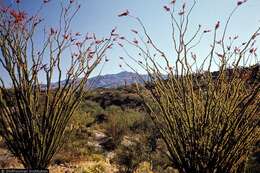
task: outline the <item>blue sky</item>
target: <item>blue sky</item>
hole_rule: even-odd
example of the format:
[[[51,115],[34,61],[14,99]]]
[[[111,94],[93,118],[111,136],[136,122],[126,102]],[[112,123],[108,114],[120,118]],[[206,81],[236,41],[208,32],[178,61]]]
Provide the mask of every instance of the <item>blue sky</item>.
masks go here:
[[[135,21],[129,18],[120,18],[116,16],[127,8],[131,14],[140,17],[147,29],[149,34],[158,46],[174,59],[174,54],[172,50],[171,31],[169,16],[162,6],[169,4],[170,1],[166,0],[78,0],[82,7],[73,22],[73,30],[81,32],[81,33],[94,32],[100,37],[108,35],[115,26],[118,28],[118,32],[131,40],[134,38],[134,34],[129,30],[134,29],[138,29],[139,27]],[[194,9],[191,19],[191,23],[189,31],[190,33],[194,32],[196,28],[194,26],[201,24],[204,29],[212,29],[218,19],[222,25],[234,7],[236,6],[237,0],[198,0],[197,4]],[[234,36],[239,34],[241,40],[247,39],[252,32],[260,25],[260,0],[248,0],[248,2],[242,5],[232,18],[228,32],[228,35]],[[118,48],[114,48],[108,52],[107,56],[110,61],[106,63],[102,71],[102,74],[106,74],[117,73],[123,70],[130,70],[123,65],[123,69],[119,67],[120,61],[118,56],[124,56],[124,52]],[[41,14],[45,19],[44,26],[53,26],[58,21],[57,17],[60,11],[59,4],[60,6],[59,0],[51,0],[46,7],[42,10]],[[30,13],[34,13],[35,11],[39,7],[41,0],[21,0],[21,7]],[[207,36],[205,37],[202,45],[197,48],[197,51],[204,54],[209,45]],[[5,4],[12,3],[15,1],[8,0],[4,0]],[[99,67],[92,75],[93,76],[97,75],[100,69]],[[191,5],[192,0],[186,0],[187,6]],[[143,72],[138,67],[133,64],[141,73]],[[177,3],[183,2],[183,0],[177,0]],[[1,70],[0,70],[1,74],[4,74]],[[39,39],[39,45],[41,42]]]

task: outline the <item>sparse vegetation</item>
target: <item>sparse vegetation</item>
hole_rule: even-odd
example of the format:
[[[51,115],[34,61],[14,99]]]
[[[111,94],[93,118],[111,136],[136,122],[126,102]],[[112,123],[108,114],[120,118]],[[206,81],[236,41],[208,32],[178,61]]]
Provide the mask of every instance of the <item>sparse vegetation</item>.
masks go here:
[[[260,169],[260,120],[259,116],[260,67],[256,51],[256,43],[260,33],[260,27],[244,42],[240,43],[238,37],[227,36],[227,30],[233,15],[246,1],[239,1],[225,23],[218,21],[212,29],[203,30],[200,24],[193,36],[189,31],[191,14],[196,2],[189,7],[190,1],[183,4],[179,1],[180,11],[176,14],[176,0],[162,8],[169,14],[172,28],[173,54],[175,59],[171,59],[155,43],[141,19],[135,16],[127,10],[117,16],[122,17],[128,17],[135,20],[140,24],[141,30],[131,29],[136,38],[132,41],[115,33],[116,28],[112,30],[108,38],[97,39],[95,34],[83,36],[78,32],[71,32],[71,22],[79,9],[78,3],[72,0],[67,5],[63,4],[58,28],[51,28],[45,33],[46,38],[42,50],[36,52],[34,37],[39,26],[43,22],[35,15],[30,18],[19,8],[12,8],[0,9],[0,46],[1,50],[0,65],[5,71],[10,79],[11,85],[7,86],[5,80],[0,75],[0,168],[23,168],[39,169],[50,168],[51,172],[99,173],[257,173]],[[112,47],[113,43],[117,43],[124,51],[129,58],[120,57],[129,68],[134,67],[126,61],[131,59],[147,72],[148,76],[142,75],[145,79],[138,84],[127,85],[116,88],[98,88],[90,90],[86,87],[90,73],[100,64],[107,50]],[[204,60],[195,49],[206,35],[206,37],[212,33],[209,51]],[[61,61],[67,49],[71,51],[71,64],[64,72]],[[45,74],[46,84],[42,84],[42,74]],[[254,59],[257,64],[250,64]],[[43,0],[43,5],[49,2]],[[132,54],[138,53],[138,58]],[[59,75],[55,77],[54,72]]]
[[[161,136],[167,147],[167,153],[173,166],[183,173],[197,172],[198,173],[220,173],[243,172],[245,171],[250,152],[255,144],[259,139],[259,125],[260,121],[259,114],[259,97],[260,85],[259,81],[248,84],[254,76],[247,69],[249,59],[256,58],[255,47],[255,43],[260,31],[258,27],[243,44],[236,42],[237,37],[227,37],[226,32],[232,16],[235,12],[245,1],[240,1],[228,17],[228,21],[222,25],[223,29],[220,35],[220,21],[217,21],[213,31],[213,39],[209,50],[202,62],[198,62],[197,54],[194,48],[198,45],[205,34],[210,34],[210,30],[201,31],[201,25],[199,25],[196,33],[188,41],[187,38],[189,27],[189,19],[196,2],[195,0],[192,6],[188,8],[184,2],[181,7],[179,15],[174,12],[175,1],[171,7],[164,7],[171,18],[173,48],[176,59],[173,60],[155,44],[141,20],[137,17],[130,15],[129,17],[137,21],[141,26],[142,30],[134,32],[140,39],[133,42],[127,40],[126,42],[137,49],[143,61],[137,61],[131,53],[125,50],[128,57],[138,63],[149,75],[150,81],[146,82],[146,88],[148,92],[138,92],[143,99],[148,112],[156,127],[160,130]],[[213,64],[217,64],[218,72],[212,74]],[[251,69],[257,68],[259,71],[259,65],[253,65]]]
[[[54,154],[59,150],[62,145],[63,134],[72,115],[79,105],[86,88],[84,88],[90,74],[102,60],[107,49],[112,46],[113,39],[112,32],[108,38],[98,42],[94,39],[89,39],[85,37],[80,37],[78,33],[74,34],[71,30],[71,23],[73,18],[81,7],[71,1],[62,7],[57,29],[52,28],[48,31],[44,30],[45,31],[42,48],[34,41],[37,36],[37,30],[42,21],[37,14],[33,16],[27,16],[25,12],[21,10],[17,3],[17,8],[9,7],[3,7],[0,11],[0,42],[1,54],[0,61],[1,67],[7,75],[11,86],[6,86],[7,82],[0,76],[0,116],[1,135],[4,139],[9,150],[18,158],[25,168],[38,169],[43,169],[48,167]],[[61,64],[65,59],[65,52],[72,49],[71,56],[65,60],[71,63],[66,70],[62,70]],[[46,81],[46,85],[41,84],[42,80]],[[8,104],[12,99],[12,105]]]

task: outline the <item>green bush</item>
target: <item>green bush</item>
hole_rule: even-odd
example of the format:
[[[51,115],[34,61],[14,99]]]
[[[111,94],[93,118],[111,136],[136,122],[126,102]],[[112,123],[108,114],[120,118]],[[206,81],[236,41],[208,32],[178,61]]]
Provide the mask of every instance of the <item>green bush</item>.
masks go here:
[[[95,102],[86,100],[87,101],[83,101],[79,106],[79,107],[72,117],[71,122],[71,124],[78,127],[89,126],[93,125],[94,124],[96,120],[96,116],[104,112],[103,108],[101,108],[99,104]]]
[[[123,111],[120,107],[116,106],[111,106],[107,108],[105,112],[108,116],[108,123],[104,125],[105,131],[106,129],[106,134],[111,137],[113,141],[116,146],[121,142],[123,136],[129,134],[134,126],[136,124],[139,122],[143,122],[144,118],[144,115],[139,112],[136,111],[131,109],[127,109]]]

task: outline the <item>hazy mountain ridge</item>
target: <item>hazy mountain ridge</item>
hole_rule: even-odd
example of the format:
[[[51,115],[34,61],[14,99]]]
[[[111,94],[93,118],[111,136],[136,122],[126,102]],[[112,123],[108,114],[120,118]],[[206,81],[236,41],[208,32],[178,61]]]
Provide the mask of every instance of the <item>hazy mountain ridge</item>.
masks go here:
[[[132,72],[122,71],[122,72],[115,74],[108,74],[94,77],[90,78],[87,84],[88,85],[92,88],[94,89],[97,88],[114,88],[126,85],[130,85],[136,82],[139,83],[143,83],[143,80],[147,81],[148,79],[148,75],[134,73]]]
[[[116,88],[122,86],[130,85],[136,83],[142,84],[149,79],[149,75],[147,74],[140,74],[132,72],[124,71],[123,71],[116,74],[109,74],[101,75],[89,78],[86,87],[88,87],[92,89],[103,88]],[[258,64],[257,64],[250,67],[241,67],[241,72],[242,72],[240,77],[244,77],[248,76],[250,79],[249,81],[259,82],[259,71],[260,65]],[[212,79],[216,79],[219,74],[219,71],[210,72],[212,73]],[[226,72],[230,75],[228,76],[232,76],[233,70],[234,69],[227,69]],[[58,85],[58,83],[53,83],[51,87],[55,89]],[[164,78],[167,79],[167,75],[164,75]],[[61,84],[65,84],[65,81],[62,81]],[[43,89],[47,85],[42,85]],[[79,78],[78,81],[80,80]]]

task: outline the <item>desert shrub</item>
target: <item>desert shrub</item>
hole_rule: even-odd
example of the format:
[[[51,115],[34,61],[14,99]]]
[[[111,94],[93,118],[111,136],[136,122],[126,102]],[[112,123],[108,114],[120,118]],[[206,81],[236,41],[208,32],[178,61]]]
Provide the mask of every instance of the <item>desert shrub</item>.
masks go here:
[[[115,167],[106,161],[105,157],[101,154],[90,154],[86,163],[80,164],[77,167],[74,171],[76,173],[108,173],[115,172]]]
[[[126,132],[127,130],[127,125],[125,117],[123,112],[120,107],[114,106],[110,106],[110,107],[106,109],[106,114],[107,112],[109,116],[108,121],[109,122],[105,125],[106,133],[106,134],[112,138],[112,143],[116,146],[121,142],[122,138]]]
[[[143,122],[144,120],[144,115],[141,113],[137,111],[130,109],[124,110],[124,111],[119,107],[115,106],[111,106],[107,108],[105,112],[108,116],[108,122],[103,126],[105,126],[106,134],[111,137],[113,142],[116,146],[120,144],[121,141],[123,136],[129,134],[131,130],[138,122]]]
[[[248,86],[248,82],[252,79],[252,73],[248,73],[246,66],[253,65],[248,63],[254,58],[257,63],[256,40],[259,36],[260,27],[255,30],[245,42],[241,43],[236,42],[238,37],[227,36],[227,29],[233,14],[245,1],[239,1],[221,30],[220,20],[216,22],[215,27],[210,30],[202,30],[202,26],[199,24],[197,31],[188,39],[190,35],[189,24],[191,12],[195,5],[196,1],[188,8],[186,3],[181,4],[180,12],[176,14],[174,9],[176,1],[172,1],[171,7],[165,6],[164,8],[171,18],[173,49],[174,60],[168,57],[166,53],[160,49],[150,37],[146,28],[140,19],[131,14],[129,17],[134,18],[141,26],[142,30],[134,33],[138,35],[139,40],[133,42],[126,40],[127,43],[136,48],[139,53],[141,59],[134,59],[132,54],[125,50],[128,57],[140,65],[148,74],[150,79],[146,84],[147,92],[139,92],[140,96],[144,99],[145,106],[153,122],[159,130],[167,148],[167,153],[173,166],[183,173],[207,173],[211,172],[218,173],[243,172],[245,168],[246,162],[252,147],[259,138],[259,130],[257,127],[260,121],[259,114],[259,97],[260,85],[259,81],[254,82]],[[200,59],[195,49],[205,34],[210,34],[211,30],[213,34],[207,56]],[[129,13],[124,13],[118,16],[128,16]],[[218,72],[212,72],[213,68],[217,68]]]
[[[130,92],[126,90],[112,89],[104,89],[99,92],[95,91],[92,93],[86,96],[85,98],[96,102],[99,103],[101,107],[105,109],[106,108],[110,106],[118,106],[122,108],[123,109],[132,109],[143,108],[141,107],[142,103],[142,99],[138,96],[136,92],[132,93],[128,93]]]
[[[102,162],[99,162],[95,163],[91,165],[81,166],[75,170],[75,173],[104,173],[106,172],[105,169],[106,171],[105,167]]]
[[[89,113],[95,116],[104,112],[104,110],[97,102],[86,100],[82,101],[82,102],[79,108],[81,111]]]
[[[92,153],[93,153],[93,149],[88,145],[88,139],[90,135],[86,132],[82,132],[80,127],[79,129],[75,129],[67,133],[67,138],[62,141],[63,143],[63,145],[57,154],[58,156],[67,160],[71,160],[83,158],[87,156]]]
[[[134,172],[135,173],[153,173],[152,169],[151,168],[151,164],[148,162],[143,162],[139,164],[137,168]]]
[[[145,147],[142,143],[138,142],[135,143],[135,144],[128,146],[120,146],[120,147],[117,151],[116,156],[117,157],[113,159],[114,162],[118,164],[120,168],[119,167],[120,172],[125,173],[130,173],[135,171],[140,163],[145,161],[149,161],[149,156],[147,151]]]
[[[96,162],[103,161],[105,160],[105,157],[101,154],[91,154],[88,158],[88,160]]]
[[[98,116],[104,112],[103,108],[101,108],[99,104],[95,102],[86,100],[85,101],[81,101],[83,102],[79,105],[79,107],[74,113],[71,119],[70,124],[74,126],[81,127],[86,126],[88,127],[96,123],[97,119],[97,115]]]
[[[12,6],[4,7],[1,3],[0,18],[0,45],[1,53],[0,60],[1,70],[4,70],[7,78],[0,77],[0,123],[2,128],[1,133],[9,149],[20,161],[27,168],[38,169],[47,168],[54,154],[60,149],[66,128],[71,117],[78,106],[83,96],[86,89],[85,85],[90,74],[101,61],[107,49],[111,47],[113,31],[109,34],[108,38],[98,43],[94,38],[90,39],[79,37],[80,34],[73,34],[71,26],[72,20],[81,6],[72,1],[62,5],[61,14],[57,15],[59,19],[56,28],[40,28],[40,23],[44,22],[39,16],[40,10],[48,1],[43,2],[36,15],[30,16],[17,4]],[[71,62],[65,68],[61,65],[63,61]],[[44,34],[43,40],[38,40],[41,30]],[[65,52],[71,52],[68,50],[74,50],[69,57]],[[10,96],[10,87],[13,93]],[[90,54],[90,49],[94,49]],[[15,2],[20,4],[20,1]],[[13,100],[11,105],[10,100]]]

